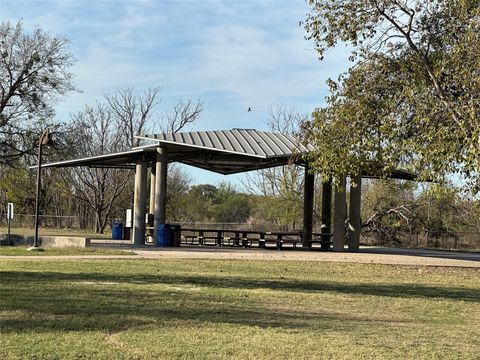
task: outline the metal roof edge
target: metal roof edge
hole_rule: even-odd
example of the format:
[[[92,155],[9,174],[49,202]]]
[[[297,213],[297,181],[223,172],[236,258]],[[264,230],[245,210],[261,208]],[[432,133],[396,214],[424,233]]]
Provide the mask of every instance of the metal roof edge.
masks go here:
[[[68,165],[72,164],[73,165],[77,163],[81,163],[86,161],[106,159],[109,159],[126,155],[144,152],[144,149],[131,149],[131,150],[115,153],[109,154],[105,154],[93,156],[83,158],[66,160],[50,163],[42,164],[41,167],[52,167],[64,165]],[[27,168],[32,169],[38,168],[38,164]]]
[[[252,154],[244,152],[232,151],[233,150],[220,149],[208,146],[204,146],[189,144],[185,144],[185,143],[167,140],[149,138],[140,136],[135,136],[138,138],[146,139],[154,141],[157,141],[160,145],[160,143],[164,143],[169,144],[191,148],[203,149],[232,154],[246,156],[263,159],[268,158],[265,156]]]

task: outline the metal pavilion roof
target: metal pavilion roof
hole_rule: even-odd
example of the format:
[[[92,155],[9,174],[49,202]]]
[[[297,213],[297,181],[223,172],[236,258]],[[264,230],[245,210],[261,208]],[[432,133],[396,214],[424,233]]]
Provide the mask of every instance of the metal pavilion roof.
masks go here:
[[[163,134],[141,135],[135,137],[148,140],[155,140],[162,144],[173,144],[200,149],[207,149],[226,153],[249,156],[259,158],[270,158],[281,157],[305,154],[314,149],[312,145],[305,145],[293,136],[279,133],[262,131],[251,129],[234,129],[230,130],[203,131],[193,132],[186,132]]]
[[[66,167],[79,166],[125,168],[132,168],[141,159],[152,163],[156,160],[157,148],[160,146],[168,149],[169,162],[178,162],[226,175],[283,165],[292,162],[299,164],[305,163],[302,156],[315,149],[311,144],[305,145],[293,136],[285,134],[248,129],[233,129],[229,130],[206,131],[158,134],[148,134],[135,136],[138,138],[154,142],[154,144],[139,147],[126,151],[52,163],[42,165],[42,167]],[[406,180],[417,180],[417,175],[407,171],[399,169],[391,173],[389,177]],[[377,177],[365,172],[362,177]]]
[[[168,149],[169,162],[179,162],[223,174],[230,174],[288,164],[291,161],[302,163],[302,155],[314,149],[311,145],[306,146],[293,136],[270,132],[260,131],[252,129],[233,129],[229,130],[189,132],[170,134],[137,135],[137,138],[154,141],[158,144],[144,146],[123,152],[58,162],[42,165],[46,167],[60,167],[79,166],[102,167],[131,167],[141,158],[153,162],[156,156],[156,149],[160,146]]]

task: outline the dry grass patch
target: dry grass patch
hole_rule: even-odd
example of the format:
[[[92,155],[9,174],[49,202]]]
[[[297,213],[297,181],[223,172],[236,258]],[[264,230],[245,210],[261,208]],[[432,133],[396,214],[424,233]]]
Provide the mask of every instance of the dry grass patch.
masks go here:
[[[124,250],[103,248],[78,248],[74,247],[58,248],[43,248],[42,247],[43,251],[27,251],[28,248],[23,246],[2,246],[0,249],[0,256],[65,256],[98,255],[137,255],[132,251],[128,250]]]

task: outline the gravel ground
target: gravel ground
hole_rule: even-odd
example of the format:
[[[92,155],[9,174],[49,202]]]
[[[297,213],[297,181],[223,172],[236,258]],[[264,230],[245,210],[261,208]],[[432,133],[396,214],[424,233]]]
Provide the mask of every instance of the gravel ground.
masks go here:
[[[285,250],[279,251],[275,250],[253,249],[218,248],[170,248],[162,249],[156,248],[148,249],[132,249],[135,253],[144,258],[191,258],[214,259],[273,260],[329,261],[342,262],[367,263],[392,264],[408,265],[439,266],[469,267],[480,268],[480,254],[474,253],[447,252],[443,251],[375,248],[363,249],[358,253]]]
[[[277,250],[250,248],[206,247],[159,248],[148,245],[135,247],[123,241],[97,240],[91,243],[93,247],[104,247],[129,250],[134,252],[138,255],[116,255],[112,256],[94,255],[64,256],[35,256],[36,259],[101,259],[117,258],[134,259],[139,257],[147,259],[234,259],[271,261],[276,260],[325,261],[343,262],[389,264],[423,266],[437,266],[460,267],[480,268],[480,253],[470,253],[445,251],[391,248],[369,247],[361,248],[359,253],[339,252],[323,252],[316,250],[307,251],[295,250]],[[32,256],[0,256],[1,259],[27,259],[32,260]]]

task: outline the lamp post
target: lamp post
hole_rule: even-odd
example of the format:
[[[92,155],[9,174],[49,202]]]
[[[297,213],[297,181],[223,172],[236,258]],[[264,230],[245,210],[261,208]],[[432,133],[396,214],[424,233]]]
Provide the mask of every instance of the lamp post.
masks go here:
[[[28,250],[35,249],[39,249],[38,229],[39,207],[40,194],[41,184],[41,171],[42,155],[43,145],[49,145],[52,143],[51,134],[47,128],[42,134],[39,139],[38,161],[37,182],[36,196],[35,215],[35,233],[33,247]]]

